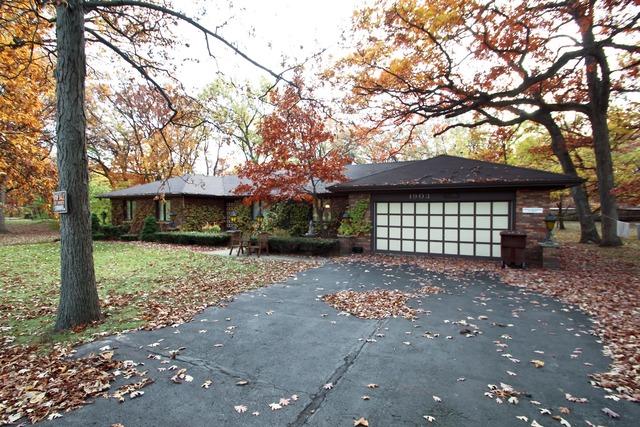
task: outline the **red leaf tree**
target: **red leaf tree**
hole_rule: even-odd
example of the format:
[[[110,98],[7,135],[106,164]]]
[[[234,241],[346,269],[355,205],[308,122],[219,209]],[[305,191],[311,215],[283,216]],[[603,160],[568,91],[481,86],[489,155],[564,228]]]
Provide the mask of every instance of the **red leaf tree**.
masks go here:
[[[344,181],[344,166],[351,161],[340,145],[335,143],[333,133],[326,127],[326,120],[314,104],[307,100],[303,100],[300,95],[303,85],[301,78],[297,75],[295,82],[298,88],[288,86],[283,91],[275,90],[269,98],[275,108],[272,113],[265,116],[260,126],[260,131],[263,141],[257,148],[259,158],[265,159],[261,162],[249,161],[240,169],[239,176],[248,180],[236,189],[237,194],[249,194],[246,201],[305,201],[313,203],[315,212],[321,216],[323,207],[319,200],[319,193],[325,184]]]

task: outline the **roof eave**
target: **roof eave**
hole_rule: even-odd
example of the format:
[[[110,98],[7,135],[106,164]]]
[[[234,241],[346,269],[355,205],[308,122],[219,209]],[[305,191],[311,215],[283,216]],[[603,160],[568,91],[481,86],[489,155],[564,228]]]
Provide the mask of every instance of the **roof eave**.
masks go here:
[[[328,187],[333,192],[379,191],[400,190],[436,190],[459,189],[519,189],[533,188],[560,189],[569,188],[580,184],[585,181],[552,182],[526,182],[504,183],[467,183],[445,184],[430,185],[416,184],[406,184],[377,186],[373,185],[365,186],[341,186],[339,185]]]

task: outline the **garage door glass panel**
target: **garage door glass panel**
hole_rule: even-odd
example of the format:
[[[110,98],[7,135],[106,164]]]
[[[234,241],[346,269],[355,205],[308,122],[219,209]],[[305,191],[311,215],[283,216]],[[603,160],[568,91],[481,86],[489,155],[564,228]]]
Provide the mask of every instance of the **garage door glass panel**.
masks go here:
[[[474,240],[474,231],[472,230],[464,230],[464,229],[459,232],[460,241],[469,242],[473,242]]]
[[[478,242],[487,243],[491,242],[491,232],[488,230],[477,230],[476,233],[476,241]]]
[[[402,219],[403,223],[403,227],[407,226],[412,227],[414,226],[414,217],[411,215],[403,215]]]
[[[433,227],[442,227],[443,225],[443,220],[442,216],[435,216],[431,215],[429,218],[430,226]]]
[[[417,216],[415,219],[415,226],[418,227],[428,227],[429,223],[428,218],[427,216]]]
[[[493,219],[493,228],[498,229],[507,229],[508,227],[508,217],[506,216],[494,216]]]
[[[502,215],[506,215],[509,213],[508,210],[508,206],[509,206],[508,202],[493,202],[493,214]]]
[[[444,246],[444,252],[445,254],[456,255],[458,254],[458,245],[457,243],[453,243],[447,242]]]
[[[475,246],[476,256],[482,256],[487,257],[491,256],[491,245],[487,244],[476,244]]]
[[[396,251],[400,251],[401,247],[400,240],[390,240],[389,243],[389,250]]]
[[[415,248],[416,252],[427,253],[429,252],[429,247],[427,242],[417,241],[415,245]]]
[[[414,239],[414,229],[412,228],[403,228],[402,231],[402,238],[405,239]]]
[[[401,236],[401,229],[396,227],[391,227],[393,228],[389,228],[389,236],[390,238],[399,239]]]
[[[460,227],[463,228],[473,228],[474,226],[474,217],[472,216],[461,216],[460,219]]]
[[[403,240],[402,243],[402,251],[407,252],[413,252],[414,250],[414,241],[412,240],[406,241],[408,240]]]
[[[377,232],[376,230],[377,236],[377,237],[382,238],[387,238],[388,236],[388,228],[386,227],[377,227]]]
[[[464,202],[460,203],[460,214],[463,215],[473,215],[474,213],[474,203],[472,202]]]
[[[376,244],[377,249],[382,250],[388,250],[388,240],[384,239],[377,239]]]
[[[483,217],[479,216],[480,217],[476,217],[476,228],[485,229],[486,229],[490,228],[491,222],[490,217],[486,216],[487,217]]]
[[[441,242],[430,242],[430,252],[436,254],[442,254],[443,249],[442,244]]]
[[[428,240],[428,229],[424,228],[417,228],[415,231],[415,238],[418,240]]]
[[[489,202],[480,202],[476,203],[476,214],[479,215],[488,215],[492,212],[490,212],[491,208],[491,203]]]
[[[443,240],[443,230],[441,229],[431,229],[430,232],[430,240]]]
[[[394,214],[400,214],[401,212],[401,203],[390,203],[389,206],[389,213]]]
[[[500,230],[495,230],[492,232],[493,242],[500,242],[501,238],[500,234]]]
[[[386,215],[377,215],[377,224],[383,226],[389,225],[388,224],[388,216]]]
[[[377,213],[380,214],[384,214],[388,213],[388,203],[377,203]]]
[[[445,216],[445,227],[450,228],[457,228],[458,226],[458,217],[456,216]]]
[[[458,241],[458,230],[456,229],[446,229],[444,235],[444,239],[448,241]]]
[[[492,246],[492,256],[495,257],[499,257],[501,256],[500,251],[500,246],[499,244],[495,244],[493,245]]]
[[[471,243],[460,243],[459,246],[459,254],[462,255],[473,256],[474,254],[474,245]]]
[[[402,206],[402,213],[405,214],[413,214],[414,212],[414,203],[403,203]]]
[[[459,213],[458,212],[458,204],[457,202],[455,203],[445,203],[445,214],[450,215]]]
[[[416,214],[428,214],[429,212],[429,203],[416,203]]]
[[[435,202],[430,204],[430,214],[442,214],[443,212],[443,203],[437,202]]]
[[[389,225],[394,226],[400,226],[401,224],[401,215],[390,215],[389,218]]]

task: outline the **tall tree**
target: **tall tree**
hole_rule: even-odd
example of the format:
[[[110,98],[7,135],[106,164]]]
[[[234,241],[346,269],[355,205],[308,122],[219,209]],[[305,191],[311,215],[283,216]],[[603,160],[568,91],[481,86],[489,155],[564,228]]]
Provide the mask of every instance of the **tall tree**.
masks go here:
[[[606,108],[612,88],[619,93],[635,88],[634,72],[638,64],[639,13],[632,0],[600,1],[591,0],[494,2],[477,0],[467,2],[399,0],[378,2],[376,7],[365,9],[355,18],[356,35],[355,52],[342,63],[355,84],[354,101],[373,108],[378,115],[377,128],[387,124],[416,126],[439,116],[459,121],[468,126],[490,123],[505,127],[538,114],[559,114],[568,111],[584,114],[592,124],[598,170],[599,192],[603,215],[603,246],[620,244],[615,228],[616,210],[612,174],[607,154],[611,150],[607,141]],[[619,65],[615,70],[608,67],[608,62],[621,53]],[[477,112],[481,118],[474,122],[470,112]],[[587,34],[577,38],[570,34]]]
[[[261,137],[258,129],[263,115],[264,103],[259,97],[265,94],[269,88],[258,89],[247,83],[242,88],[224,80],[218,79],[207,86],[202,92],[199,97],[205,108],[205,115],[208,124],[212,129],[211,135],[237,147],[244,157],[245,161],[260,162],[257,148],[261,142]]]
[[[114,88],[103,84],[92,86],[91,94],[88,98],[88,151],[91,170],[106,177],[113,187],[125,184],[147,182],[192,172],[195,163],[202,153],[208,135],[203,125],[204,121],[201,105],[195,100],[190,98],[173,86],[163,88],[174,108],[173,112],[162,95],[147,84],[127,83]]]
[[[51,139],[45,128],[51,117],[50,102],[54,82],[49,78],[50,68],[41,47],[23,42],[31,37],[39,41],[49,25],[43,24],[43,29],[37,26],[37,20],[27,14],[15,16],[6,4],[0,4],[0,233],[8,231],[5,224],[5,208],[9,200],[22,204],[28,203],[38,196],[48,198],[55,181],[54,165],[50,155]],[[14,7],[28,7],[28,1],[15,1]]]
[[[61,0],[54,2],[28,2],[28,7],[17,7],[17,2],[6,2],[9,11],[15,15],[28,14],[38,22],[55,22],[57,58],[56,74],[57,122],[56,129],[59,177],[59,188],[67,191],[69,212],[61,217],[61,295],[55,329],[66,329],[100,319],[100,315],[93,264],[88,195],[88,164],[86,144],[85,90],[86,64],[85,43],[98,44],[132,67],[160,93],[173,113],[178,113],[157,77],[171,75],[171,70],[166,65],[170,56],[167,47],[188,43],[170,31],[178,21],[195,28],[205,37],[209,55],[213,55],[212,41],[220,43],[242,58],[276,79],[291,83],[286,78],[255,61],[216,31],[207,28],[194,19],[172,8],[169,0]],[[28,38],[23,42],[33,45],[40,44],[39,40]]]
[[[287,200],[306,201],[313,203],[315,213],[322,219],[323,206],[318,197],[322,182],[339,182],[344,180],[344,167],[349,161],[342,148],[334,143],[334,136],[327,129],[325,125],[326,120],[313,105],[301,99],[300,91],[290,86],[283,91],[273,91],[269,99],[275,107],[274,111],[263,118],[260,128],[262,143],[256,147],[256,153],[263,162],[249,161],[241,169],[238,176],[250,180],[236,188],[238,194],[251,194],[248,200],[259,201]],[[299,75],[296,79],[296,87],[302,88],[302,83]]]

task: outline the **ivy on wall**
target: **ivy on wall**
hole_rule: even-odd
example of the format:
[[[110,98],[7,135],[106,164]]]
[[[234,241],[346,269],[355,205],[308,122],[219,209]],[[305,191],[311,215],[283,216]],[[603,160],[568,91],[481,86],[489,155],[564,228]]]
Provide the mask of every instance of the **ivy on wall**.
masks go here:
[[[190,206],[188,205],[184,207],[183,212],[184,217],[183,222],[180,228],[184,231],[202,231],[203,227],[210,225],[218,225],[220,226],[224,224],[224,214],[221,208],[213,206],[200,205],[198,206]]]

